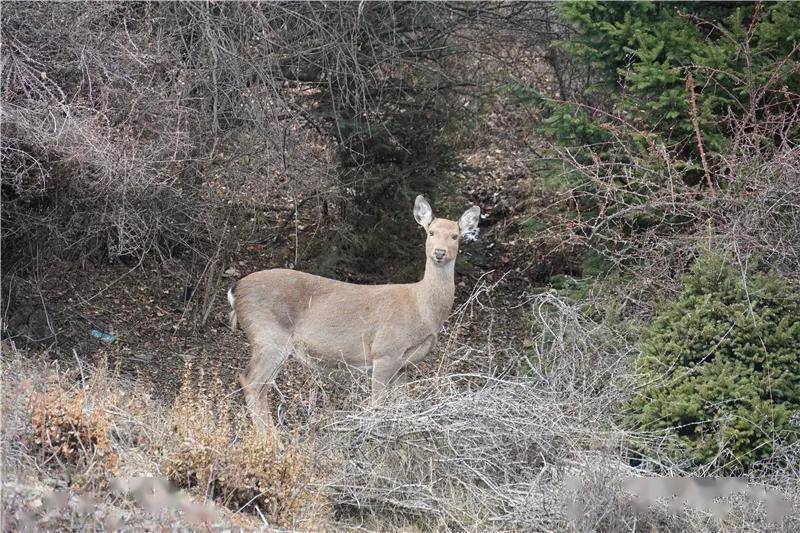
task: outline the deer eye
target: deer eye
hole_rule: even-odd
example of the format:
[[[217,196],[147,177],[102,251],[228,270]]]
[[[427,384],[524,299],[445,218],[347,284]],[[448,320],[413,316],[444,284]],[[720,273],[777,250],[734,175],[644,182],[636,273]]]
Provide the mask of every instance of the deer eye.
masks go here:
[[[454,234],[451,236],[453,240],[457,240],[458,239],[458,235],[456,234]]]
[[[434,236],[434,232],[433,231],[429,231],[429,235],[432,236]]]

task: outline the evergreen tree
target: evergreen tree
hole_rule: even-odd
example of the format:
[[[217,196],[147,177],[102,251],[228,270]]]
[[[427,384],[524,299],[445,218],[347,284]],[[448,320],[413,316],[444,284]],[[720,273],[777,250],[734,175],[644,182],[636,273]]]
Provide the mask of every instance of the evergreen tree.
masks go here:
[[[685,286],[678,300],[664,310],[649,327],[637,367],[645,385],[631,403],[627,421],[638,430],[674,429],[683,447],[672,451],[674,459],[696,465],[713,462],[729,473],[742,473],[758,460],[769,456],[776,442],[796,440],[799,432],[790,419],[800,413],[800,293],[779,276],[751,269],[743,275],[719,257],[708,257],[697,262],[685,279]]]

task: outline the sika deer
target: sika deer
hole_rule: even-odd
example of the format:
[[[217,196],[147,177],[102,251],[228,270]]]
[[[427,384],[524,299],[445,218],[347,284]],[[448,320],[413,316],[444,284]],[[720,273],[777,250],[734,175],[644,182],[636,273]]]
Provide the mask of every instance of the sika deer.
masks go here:
[[[256,422],[263,413],[271,421],[268,406],[260,405],[263,386],[271,383],[290,354],[299,352],[317,362],[339,362],[372,369],[371,384],[373,401],[402,372],[404,367],[425,357],[434,345],[444,321],[450,314],[454,299],[454,265],[461,237],[476,235],[481,210],[475,205],[463,213],[458,222],[434,218],[430,204],[421,196],[417,196],[413,210],[414,218],[427,232],[425,274],[420,282],[408,284],[362,285],[347,283],[288,269],[270,269],[249,274],[228,290],[228,298],[232,308],[231,325],[235,330],[237,321],[245,332],[252,350],[248,373],[240,376],[250,414]]]

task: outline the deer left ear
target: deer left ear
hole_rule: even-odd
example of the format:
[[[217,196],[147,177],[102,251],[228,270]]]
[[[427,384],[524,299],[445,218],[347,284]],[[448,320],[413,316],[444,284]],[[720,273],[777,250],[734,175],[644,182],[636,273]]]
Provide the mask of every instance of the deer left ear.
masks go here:
[[[460,218],[458,223],[461,236],[466,240],[476,240],[478,235],[478,226],[480,219],[480,207],[474,206],[464,212],[464,213]]]

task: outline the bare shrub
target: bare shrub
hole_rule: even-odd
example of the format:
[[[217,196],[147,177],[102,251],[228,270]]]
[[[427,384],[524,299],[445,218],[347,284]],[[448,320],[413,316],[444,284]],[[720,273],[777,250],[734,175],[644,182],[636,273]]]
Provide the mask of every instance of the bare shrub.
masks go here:
[[[554,200],[538,214],[550,221],[549,228],[536,237],[550,245],[550,254],[566,251],[576,256],[588,252],[606,262],[607,269],[618,268],[636,282],[615,290],[629,289],[616,300],[631,298],[632,291],[649,291],[673,293],[677,290],[677,278],[704,249],[711,248],[734,255],[743,266],[755,256],[767,260],[780,274],[800,281],[800,171],[800,147],[794,134],[800,122],[797,108],[782,105],[800,97],[792,92],[781,93],[773,87],[749,87],[753,94],[769,94],[763,101],[755,101],[740,115],[725,118],[731,138],[724,151],[709,153],[709,178],[716,186],[704,189],[690,180],[682,169],[682,155],[667,143],[623,117],[583,104],[572,104],[577,111],[597,115],[601,128],[611,139],[595,145],[551,146],[565,184],[555,195],[551,189],[547,194]]]
[[[469,76],[500,48],[508,32],[524,34],[539,47],[551,34],[552,10],[548,4],[350,3],[287,2],[226,4],[85,2],[63,4],[11,3],[3,13],[2,145],[5,251],[25,256],[25,248],[6,246],[11,242],[36,242],[54,252],[102,258],[169,258],[187,250],[196,255],[198,275],[211,285],[218,283],[220,264],[233,247],[233,234],[260,243],[294,219],[297,239],[301,217],[318,222],[326,219],[339,246],[312,247],[306,252],[324,255],[330,271],[358,256],[352,248],[383,248],[360,238],[366,228],[396,217],[401,199],[440,188],[448,179],[453,154],[442,132],[477,101],[484,90]],[[481,46],[487,35],[497,35],[498,47]],[[297,242],[294,263],[303,255]]]
[[[625,531],[642,527],[663,530],[723,530],[726,524],[702,508],[678,508],[667,500],[637,511],[633,504],[635,496],[624,488],[624,481],[632,478],[687,474],[665,456],[653,455],[633,463],[632,444],[671,438],[668,434],[638,434],[624,430],[617,423],[618,408],[632,393],[633,381],[627,362],[636,350],[623,325],[611,326],[595,317],[592,311],[549,292],[529,297],[534,319],[531,349],[517,361],[528,376],[502,377],[485,374],[443,374],[409,384],[383,404],[341,411],[324,427],[321,448],[334,459],[327,482],[331,501],[346,516],[354,516],[382,527],[412,527],[448,530],[555,530],[560,529]],[[767,524],[764,508],[744,497],[734,497],[748,512],[737,513],[737,524]],[[778,526],[791,531],[792,519],[786,518]],[[789,500],[797,505],[796,489],[788,489]]]
[[[448,524],[452,527],[472,528],[493,523],[507,527],[541,527],[555,520],[550,496],[539,482],[550,478],[556,468],[577,449],[609,446],[614,436],[603,432],[590,412],[583,412],[538,389],[532,380],[482,380],[474,376],[451,376],[426,385],[425,390],[413,399],[395,399],[392,403],[350,414],[335,424],[337,448],[345,453],[348,460],[338,479],[330,482],[336,503],[359,508],[388,517],[393,513],[413,516],[432,524]],[[476,382],[470,388],[463,385],[466,380]]]
[[[567,467],[585,463],[594,453],[611,461],[622,445],[622,434],[610,417],[620,392],[614,379],[624,379],[626,349],[605,354],[602,347],[612,350],[608,343],[589,355],[584,348],[607,333],[549,294],[533,300],[539,309],[552,304],[559,312],[542,313],[543,328],[537,337],[536,362],[520,360],[518,364],[531,368],[531,377],[502,378],[477,374],[447,375],[415,382],[408,388],[409,397],[402,393],[385,403],[349,413],[331,425],[332,445],[346,461],[331,484],[334,503],[377,513],[386,518],[392,513],[450,529],[486,527],[552,528],[563,519],[562,503],[555,491]],[[596,387],[589,386],[589,358],[607,365],[596,370]],[[626,469],[616,458],[619,468]]]
[[[197,199],[179,180],[180,171],[197,147],[187,133],[198,125],[196,115],[169,76],[153,76],[167,58],[148,45],[149,27],[139,21],[132,27],[138,11],[132,6],[111,3],[99,5],[76,4],[56,6],[16,5],[6,12],[3,25],[4,40],[10,44],[4,50],[3,160],[9,174],[4,173],[4,195],[11,199],[8,226],[16,233],[56,241],[85,252],[111,256],[140,256],[170,242],[185,241],[190,218],[197,213]],[[72,47],[76,42],[83,42],[77,55]]]

